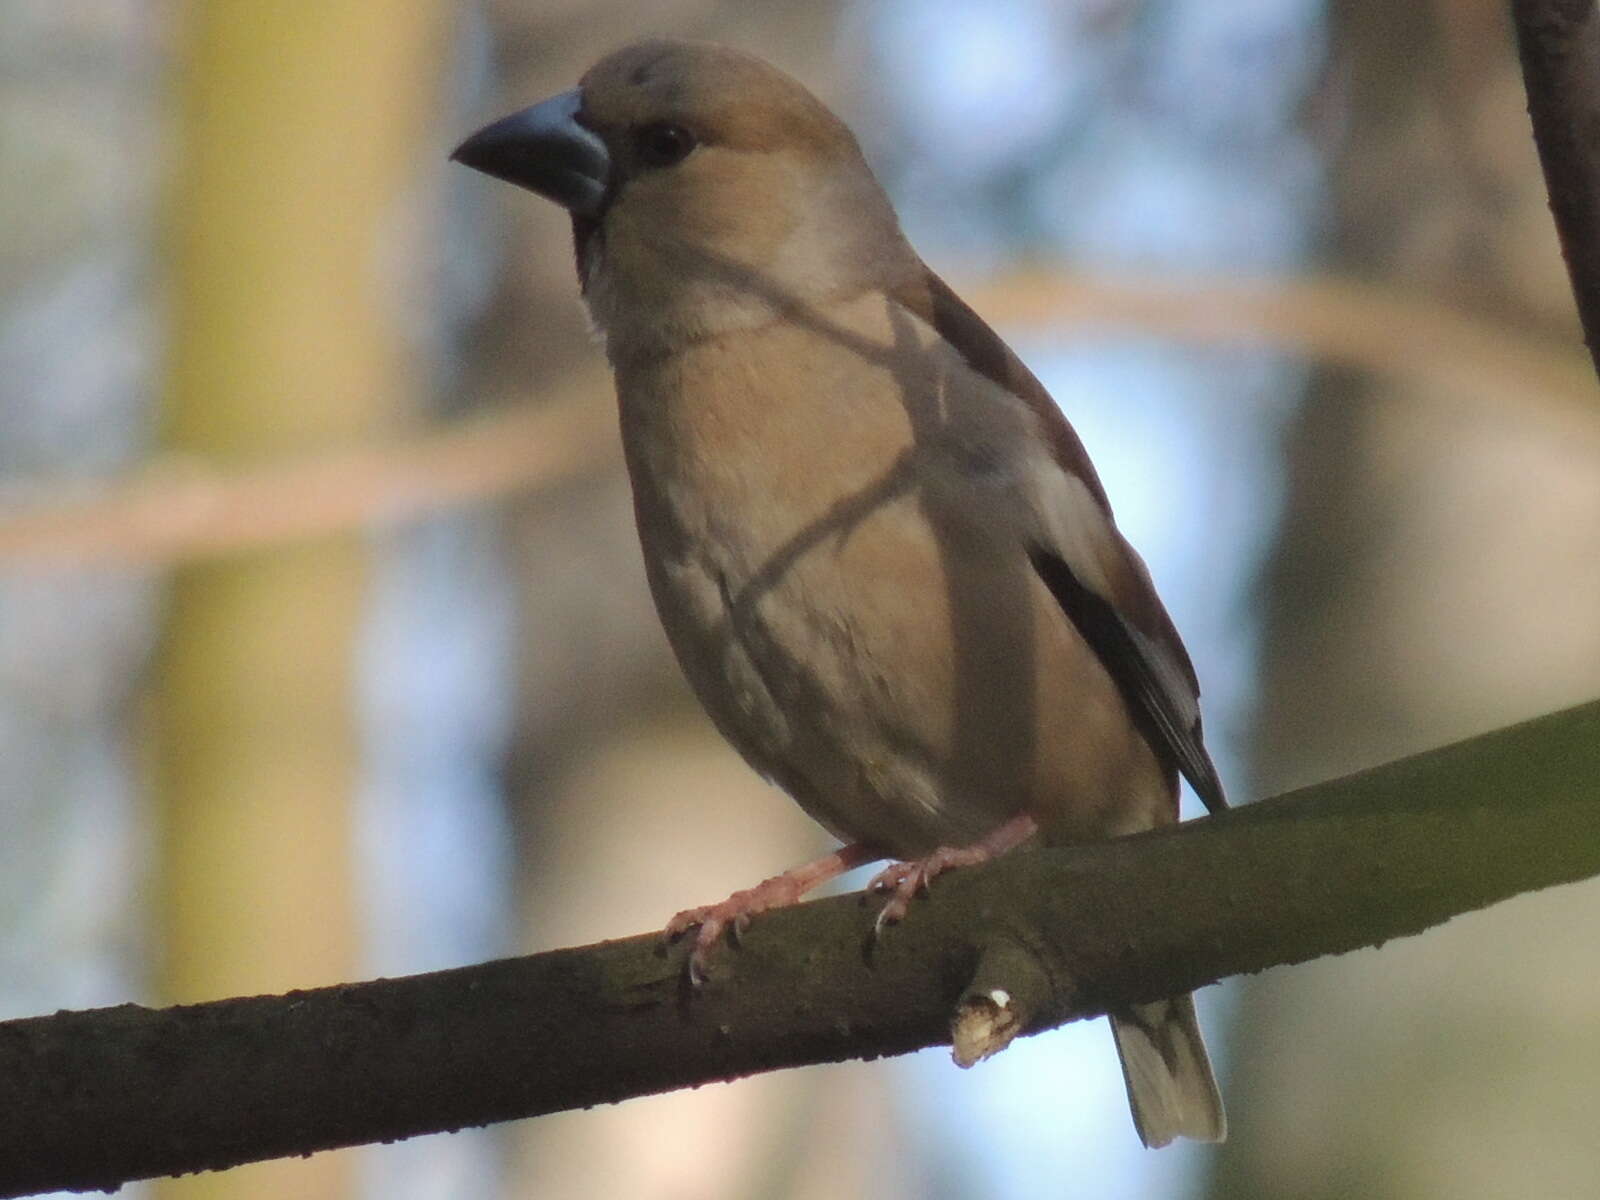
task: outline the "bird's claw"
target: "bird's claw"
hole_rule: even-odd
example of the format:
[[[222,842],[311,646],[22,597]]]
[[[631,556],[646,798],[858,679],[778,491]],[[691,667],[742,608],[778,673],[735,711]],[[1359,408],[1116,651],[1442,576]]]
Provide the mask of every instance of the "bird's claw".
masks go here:
[[[880,937],[884,928],[897,923],[907,915],[911,901],[918,893],[926,890],[927,880],[916,862],[899,862],[886,868],[871,880],[867,889],[874,894],[886,897],[874,921],[873,938]]]
[[[985,861],[992,856],[984,846],[968,847],[940,847],[921,859],[891,864],[872,879],[867,889],[876,894],[888,894],[874,922],[874,937],[879,937],[885,927],[900,922],[907,914],[912,901],[917,895],[927,893],[933,880],[948,870]]]
[[[662,941],[667,944],[675,944],[693,932],[693,937],[685,965],[686,975],[692,986],[698,989],[707,981],[709,957],[716,944],[729,929],[729,921],[717,913],[718,906],[703,906],[680,912],[670,919],[662,933]]]
[[[702,987],[709,977],[710,958],[718,943],[725,938],[729,944],[737,948],[754,915],[795,902],[801,889],[796,880],[787,874],[764,881],[752,888],[736,892],[720,903],[685,910],[675,915],[663,929],[663,938],[669,943],[677,942],[691,931],[695,932],[686,963],[687,977],[695,988]]]

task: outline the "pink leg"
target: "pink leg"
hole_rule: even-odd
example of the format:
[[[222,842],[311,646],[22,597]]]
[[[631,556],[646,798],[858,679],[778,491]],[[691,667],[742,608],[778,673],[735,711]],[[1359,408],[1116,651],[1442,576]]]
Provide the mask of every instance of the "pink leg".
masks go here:
[[[862,843],[852,843],[828,855],[765,880],[751,888],[735,892],[721,903],[681,911],[668,922],[663,935],[669,940],[676,940],[692,930],[697,930],[688,961],[689,978],[696,987],[704,983],[709,955],[724,933],[729,932],[734,939],[747,927],[752,915],[796,903],[806,893],[824,882],[858,866],[882,857],[881,853]]]
[[[1031,815],[1024,812],[1008,820],[976,843],[963,847],[940,847],[922,859],[892,864],[873,879],[869,885],[870,891],[891,893],[876,919],[875,926],[880,932],[884,925],[896,923],[906,915],[911,899],[920,892],[925,892],[932,881],[946,870],[983,863],[1014,849],[1038,832],[1039,826]]]

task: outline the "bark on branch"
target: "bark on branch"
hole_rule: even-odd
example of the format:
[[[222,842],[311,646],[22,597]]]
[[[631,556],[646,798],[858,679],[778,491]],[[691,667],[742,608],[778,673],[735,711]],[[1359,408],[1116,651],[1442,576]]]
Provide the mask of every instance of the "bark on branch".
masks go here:
[[[1513,0],[1511,6],[1534,133],[1554,217],[1587,345],[1600,373],[1600,8],[1591,0]]]
[[[408,978],[154,1011],[132,1005],[0,1023],[0,1195],[112,1188],[125,1181],[552,1112],[789,1066],[900,1053],[948,1040],[951,1017],[974,990],[1028,1010],[1012,1014],[1028,1032],[1244,973],[1381,943],[1518,893],[1600,874],[1600,701],[1166,832],[1075,848],[1019,854],[984,868],[952,873],[875,947],[869,937],[874,908],[849,895],[763,916],[697,995],[683,986],[679,955],[646,936]]]

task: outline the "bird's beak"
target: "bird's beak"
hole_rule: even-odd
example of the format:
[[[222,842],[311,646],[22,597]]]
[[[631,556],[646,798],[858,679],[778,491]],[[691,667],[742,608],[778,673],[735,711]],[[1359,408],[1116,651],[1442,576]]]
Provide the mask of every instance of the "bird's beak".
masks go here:
[[[593,217],[599,215],[606,196],[610,166],[609,155],[603,140],[576,120],[582,99],[576,89],[558,95],[483,128],[459,145],[449,157],[474,169],[532,191],[559,204],[578,216]]]

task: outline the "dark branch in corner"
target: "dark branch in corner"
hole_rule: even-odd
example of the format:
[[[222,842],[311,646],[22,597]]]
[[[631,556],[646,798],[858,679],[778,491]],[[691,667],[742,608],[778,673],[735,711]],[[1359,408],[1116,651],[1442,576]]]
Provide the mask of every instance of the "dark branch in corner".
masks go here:
[[[958,1004],[981,1019],[974,1058],[1009,1020],[1031,1031],[1244,973],[1380,943],[1522,892],[1600,874],[1600,702],[1168,831],[1077,848],[1027,853],[940,879],[931,897],[867,953],[873,909],[852,895],[763,916],[697,995],[682,987],[678,956],[641,937],[415,977],[154,1011],[133,1005],[0,1023],[0,1195],[112,1188],[125,1181],[559,1111],[789,1066],[900,1053],[946,1040]],[[1026,1012],[972,1011],[973,994],[1011,996],[1011,975]]]
[[[1600,373],[1600,10],[1589,0],[1513,0],[1511,4],[1534,135],[1587,346]]]

